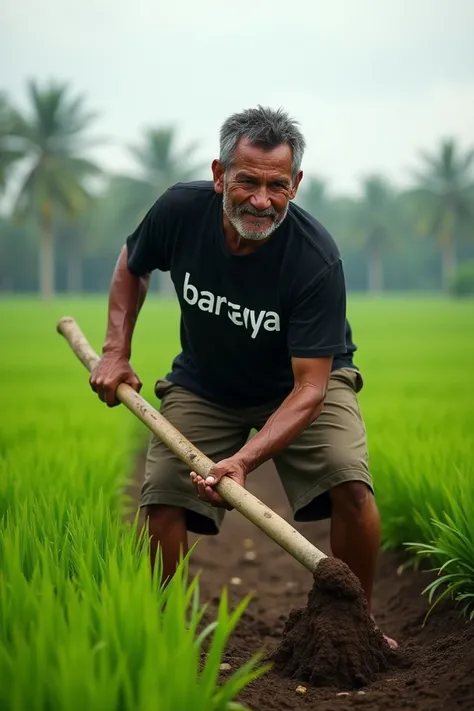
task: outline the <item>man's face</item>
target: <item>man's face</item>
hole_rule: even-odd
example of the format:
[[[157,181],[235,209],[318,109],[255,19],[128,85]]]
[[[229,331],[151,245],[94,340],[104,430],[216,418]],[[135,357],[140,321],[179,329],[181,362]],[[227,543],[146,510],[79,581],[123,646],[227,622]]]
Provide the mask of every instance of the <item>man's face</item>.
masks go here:
[[[212,165],[216,192],[223,193],[223,207],[225,216],[234,228],[243,239],[258,241],[267,239],[271,234],[283,221],[287,213],[289,201],[295,197],[302,173],[297,176],[296,180],[292,180],[292,152],[290,146],[284,144],[270,150],[266,150],[250,145],[246,139],[242,139],[237,146],[232,164],[225,173],[219,161],[214,161]]]

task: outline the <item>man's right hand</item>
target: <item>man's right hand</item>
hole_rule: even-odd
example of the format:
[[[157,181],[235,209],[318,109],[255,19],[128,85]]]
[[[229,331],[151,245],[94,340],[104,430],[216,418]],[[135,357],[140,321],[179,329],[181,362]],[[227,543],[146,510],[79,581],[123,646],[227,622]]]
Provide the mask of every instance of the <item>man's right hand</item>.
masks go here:
[[[131,386],[136,392],[140,392],[142,384],[138,377],[131,367],[129,361],[123,356],[113,352],[109,352],[104,354],[92,372],[89,381],[92,390],[97,393],[100,399],[110,407],[114,407],[120,404],[115,394],[119,384],[124,382]]]

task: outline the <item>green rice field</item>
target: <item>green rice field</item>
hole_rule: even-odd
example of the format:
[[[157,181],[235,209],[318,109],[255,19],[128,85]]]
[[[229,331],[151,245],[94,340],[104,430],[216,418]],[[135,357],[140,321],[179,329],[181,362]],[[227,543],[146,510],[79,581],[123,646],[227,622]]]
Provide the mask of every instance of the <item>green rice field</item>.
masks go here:
[[[96,352],[100,351],[106,328],[107,296],[75,300],[58,299],[51,307],[29,299],[0,300],[1,383],[0,451],[0,709],[38,711],[152,711],[230,711],[239,690],[265,669],[258,657],[217,686],[219,665],[227,639],[245,606],[229,610],[224,590],[218,619],[202,633],[198,629],[206,601],[200,599],[198,580],[189,577],[186,562],[170,587],[160,592],[149,578],[146,545],[140,546],[134,527],[124,522],[123,513],[129,505],[124,493],[136,454],[149,434],[125,407],[107,408],[88,387],[88,373],[55,329],[60,316],[73,315]],[[428,557],[430,565],[442,568],[441,585],[425,592],[433,604],[441,594],[453,594],[462,613],[474,614],[474,301],[453,302],[424,298],[350,298],[349,315],[359,352],[355,355],[366,384],[359,397],[367,428],[372,468],[383,525],[384,547],[405,549],[408,562]],[[142,309],[134,340],[132,363],[144,383],[142,395],[157,408],[152,385],[167,371],[179,345],[179,313],[176,303],[149,298]],[[205,636],[208,647],[203,669],[198,665]]]

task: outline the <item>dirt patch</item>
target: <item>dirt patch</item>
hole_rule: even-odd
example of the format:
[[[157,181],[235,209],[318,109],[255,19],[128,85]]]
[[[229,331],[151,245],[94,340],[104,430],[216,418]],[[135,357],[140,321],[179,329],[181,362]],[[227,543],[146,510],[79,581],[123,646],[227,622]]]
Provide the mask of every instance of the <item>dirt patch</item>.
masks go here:
[[[316,686],[335,686],[347,689],[361,688],[374,681],[378,674],[397,667],[403,660],[403,655],[390,649],[380,630],[374,625],[359,581],[344,563],[329,557],[319,564],[306,606],[291,611],[282,633],[282,638],[276,650],[268,655],[268,660],[273,661],[275,671],[284,676],[301,680]]]
[[[237,700],[255,711],[345,711],[360,707],[367,711],[472,711],[474,704],[474,624],[467,622],[447,603],[441,604],[423,626],[428,601],[420,593],[434,575],[401,569],[404,558],[393,554],[384,554],[380,557],[374,595],[374,613],[380,630],[399,641],[402,666],[379,671],[369,684],[356,689],[335,684],[331,669],[323,686],[307,681],[304,671],[295,670],[291,678],[274,669],[242,692]],[[210,601],[210,615],[214,614],[223,584],[227,586],[232,607],[250,591],[253,597],[230,641],[223,660],[231,665],[230,673],[261,649],[269,656],[280,648],[285,627],[289,623],[290,613],[307,605],[313,582],[311,574],[237,512],[229,512],[219,536],[200,538],[193,557],[192,572],[201,571],[201,595],[203,601]],[[272,465],[264,465],[249,477],[249,489],[288,521],[320,549],[330,555],[328,523],[294,524],[283,490]],[[344,645],[352,645],[351,634],[348,630]],[[137,475],[141,479],[143,462],[138,462]],[[300,684],[306,688],[305,694],[295,691]],[[191,535],[190,542],[195,543],[196,537]],[[320,665],[325,662],[321,653]]]

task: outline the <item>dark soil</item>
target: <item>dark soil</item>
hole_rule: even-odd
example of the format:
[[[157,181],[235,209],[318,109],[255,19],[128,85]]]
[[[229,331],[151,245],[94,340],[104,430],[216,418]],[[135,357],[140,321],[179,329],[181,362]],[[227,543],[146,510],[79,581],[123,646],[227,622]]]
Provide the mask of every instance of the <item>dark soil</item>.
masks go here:
[[[474,709],[474,623],[469,623],[448,603],[441,603],[423,625],[427,609],[427,598],[420,593],[433,577],[433,573],[422,573],[403,568],[404,557],[390,553],[382,554],[379,561],[373,611],[380,630],[399,641],[399,651],[393,656],[380,646],[381,640],[367,625],[367,611],[361,606],[351,620],[347,613],[350,601],[343,595],[326,607],[322,600],[328,596],[327,576],[320,577],[319,589],[311,574],[239,513],[228,512],[219,537],[201,537],[193,555],[192,572],[201,571],[201,601],[210,601],[210,615],[216,610],[222,587],[227,586],[232,607],[250,591],[253,597],[227,646],[224,659],[231,667],[222,677],[233,672],[259,650],[275,658],[276,666],[242,692],[237,700],[255,711],[344,711],[360,707],[366,711],[450,711]],[[248,488],[329,556],[329,523],[295,524],[273,466],[265,465],[249,476]],[[320,611],[313,628],[308,624],[308,603]],[[144,464],[140,460],[136,482],[141,480]],[[341,644],[336,668],[335,644]],[[135,483],[131,493],[136,495],[139,484]],[[366,658],[360,656],[361,644],[365,649]],[[332,585],[337,578],[331,575],[329,579]],[[196,536],[190,536],[190,543],[196,542]],[[336,618],[333,625],[327,614]],[[290,665],[288,651],[293,652]]]
[[[378,674],[399,666],[403,661],[403,656],[391,650],[379,629],[374,625],[359,581],[345,564],[329,556],[319,564],[306,606],[292,611],[284,627],[281,640],[277,648],[268,655],[268,659],[274,663],[274,669],[282,675],[307,682],[315,686],[337,686],[342,689],[355,689],[363,687],[375,680]]]

